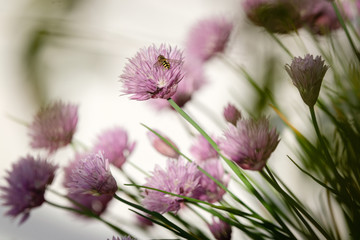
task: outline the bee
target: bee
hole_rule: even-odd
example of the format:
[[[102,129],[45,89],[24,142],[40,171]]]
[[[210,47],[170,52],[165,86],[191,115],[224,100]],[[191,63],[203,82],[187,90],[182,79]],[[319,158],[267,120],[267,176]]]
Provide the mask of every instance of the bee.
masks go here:
[[[182,62],[180,60],[168,59],[163,56],[164,55],[159,55],[157,58],[157,60],[155,64],[154,63],[154,67],[158,67],[157,68],[162,66],[164,69],[169,70],[173,64],[178,64]]]

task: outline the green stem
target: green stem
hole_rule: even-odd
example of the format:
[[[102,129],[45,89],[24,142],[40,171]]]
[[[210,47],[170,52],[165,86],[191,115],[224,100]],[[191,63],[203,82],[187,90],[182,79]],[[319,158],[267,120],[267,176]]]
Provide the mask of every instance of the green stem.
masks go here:
[[[283,190],[280,185],[278,185],[276,181],[274,182],[264,171],[260,171],[260,173],[264,178],[264,179],[272,185],[284,198],[290,205],[300,211],[300,213],[304,215],[323,235],[326,239],[332,239],[332,238],[323,228],[305,209],[301,206],[301,204],[296,201]]]
[[[337,5],[335,2],[336,1],[331,1],[331,3],[336,14],[340,24],[344,30],[346,35],[353,50],[355,54],[359,61],[360,61],[360,54],[355,45],[352,39],[345,23],[344,19],[341,14]]]
[[[268,31],[269,34],[279,45],[290,57],[290,58],[294,58],[293,54],[290,51],[280,40],[276,35]]]
[[[236,174],[258,199],[263,205],[272,215],[278,222],[283,228],[283,230],[289,234],[290,236],[294,236],[293,235],[286,225],[282,220],[277,214],[275,211],[273,211],[269,205],[247,179],[237,166],[231,161],[224,156],[221,153],[219,148],[215,142],[192,118],[188,115],[170,98],[169,97],[168,101],[172,107],[192,125],[210,144],[219,154],[233,171]],[[246,204],[245,207],[249,208]],[[237,198],[233,198],[240,200],[235,196]],[[204,173],[207,175],[205,171]]]
[[[102,222],[114,230],[121,235],[129,235],[128,233],[118,227],[98,216],[94,214],[90,211],[83,211],[73,208],[64,206],[45,200],[45,202],[54,207],[59,208],[63,210],[71,211],[85,216],[94,218]]]
[[[314,106],[310,107],[309,108],[310,112],[315,131],[320,142],[320,144],[324,152],[329,164],[331,165],[334,171],[335,175],[341,178],[336,168],[336,166],[330,154],[323,138],[320,131],[317,121],[314,109]]]

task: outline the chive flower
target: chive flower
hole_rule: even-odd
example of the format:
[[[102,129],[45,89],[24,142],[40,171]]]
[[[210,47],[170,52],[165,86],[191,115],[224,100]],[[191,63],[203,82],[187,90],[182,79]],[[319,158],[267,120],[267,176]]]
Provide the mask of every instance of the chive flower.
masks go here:
[[[116,181],[111,173],[108,159],[105,159],[102,153],[100,151],[98,154],[92,153],[89,154],[84,158],[79,159],[74,166],[70,175],[70,180],[66,185],[69,189],[71,194],[72,193],[92,194],[96,196],[103,195],[113,195],[118,189]]]
[[[33,208],[41,206],[45,200],[44,196],[47,186],[52,183],[55,175],[56,165],[52,164],[45,159],[40,157],[35,158],[32,156],[28,155],[25,157],[20,158],[18,162],[14,163],[11,171],[7,171],[7,175],[5,178],[9,186],[0,186],[1,193],[0,197],[3,201],[2,205],[10,207],[10,209],[5,214],[8,216],[15,217],[22,215],[20,222],[20,224],[24,222],[28,219],[30,212]]]
[[[176,91],[178,83],[182,80],[184,75],[182,70],[183,60],[182,51],[176,48],[172,48],[170,45],[161,44],[159,48],[154,45],[149,47],[140,49],[134,57],[129,59],[125,66],[123,73],[120,77],[120,80],[123,84],[123,90],[124,94],[129,94],[131,99],[138,100],[147,100],[152,98],[157,99],[155,98],[169,99]]]
[[[269,127],[269,120],[263,117],[257,120],[251,119],[244,119],[238,120],[236,126],[230,124],[224,134],[224,138],[220,143],[220,148],[223,152],[228,157],[242,168],[250,170],[260,170],[265,166],[268,159],[277,146],[279,141],[279,136],[275,128],[271,129]]]
[[[318,98],[322,82],[325,74],[329,67],[324,64],[324,60],[322,60],[321,56],[316,56],[315,59],[312,55],[308,54],[303,58],[299,57],[295,57],[292,61],[291,65],[286,64],[285,69],[291,78],[293,83],[297,88],[304,102],[310,107],[314,106]]]
[[[36,149],[42,148],[47,149],[52,152],[71,143],[74,134],[76,130],[78,119],[78,106],[71,104],[66,104],[61,101],[57,101],[44,107],[39,110],[29,128],[29,136],[31,137],[31,141],[30,146]]]

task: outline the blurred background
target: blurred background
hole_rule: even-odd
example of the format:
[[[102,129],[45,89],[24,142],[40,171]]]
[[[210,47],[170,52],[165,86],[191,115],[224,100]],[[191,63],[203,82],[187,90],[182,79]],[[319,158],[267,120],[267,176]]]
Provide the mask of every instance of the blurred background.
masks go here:
[[[234,21],[234,30],[224,55],[246,68],[261,85],[267,85],[282,106],[286,106],[287,114],[294,125],[306,134],[307,126],[299,116],[307,111],[298,94],[283,70],[284,64],[291,61],[262,29],[253,26],[246,20],[239,0],[158,1],[136,0],[19,0],[0,4],[0,37],[0,185],[5,184],[4,177],[13,163],[26,154],[40,155],[45,153],[30,149],[26,126],[17,120],[29,123],[41,105],[59,99],[79,105],[79,121],[75,139],[88,146],[93,143],[98,133],[109,127],[122,126],[127,130],[131,141],[137,141],[137,146],[128,160],[150,172],[155,164],[164,165],[166,159],[155,151],[149,143],[143,123],[162,132],[176,143],[183,152],[188,152],[192,137],[182,119],[171,110],[157,111],[147,102],[139,102],[120,95],[121,86],[119,77],[128,58],[133,57],[140,48],[165,43],[183,48],[188,33],[192,26],[204,18],[223,16]],[[220,136],[226,125],[222,115],[223,109],[229,101],[245,112],[261,111],[270,116],[275,115],[256,93],[248,82],[221,59],[213,59],[206,66],[207,85],[196,93],[185,109],[206,131]],[[111,238],[115,232],[101,223],[77,218],[69,213],[44,204],[32,211],[30,217],[23,225],[19,226],[18,221],[4,216],[6,209],[0,205],[0,240],[85,239],[90,240]],[[282,176],[295,184],[299,181],[298,173],[285,156],[292,139],[285,130],[281,134],[282,141],[268,163]],[[131,231],[135,218],[128,208],[112,200],[105,217],[113,222],[125,224],[124,229]],[[53,161],[64,167],[73,156],[72,148],[66,148],[53,155]],[[151,234],[139,231],[137,235],[142,239],[173,236],[158,227]],[[125,164],[124,169],[142,184],[145,177],[130,165]],[[282,40],[291,47],[294,54],[304,54],[289,37]],[[61,189],[61,169],[53,186]],[[272,123],[282,132],[282,122],[275,117]],[[50,193],[45,196],[60,201]],[[301,193],[305,200],[307,194]],[[300,193],[300,188],[293,191]],[[266,79],[275,80],[270,83]]]

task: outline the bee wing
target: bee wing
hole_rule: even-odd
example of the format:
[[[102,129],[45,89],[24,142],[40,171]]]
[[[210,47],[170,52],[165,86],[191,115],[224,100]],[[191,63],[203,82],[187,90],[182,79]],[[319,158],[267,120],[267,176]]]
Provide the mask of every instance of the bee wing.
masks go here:
[[[175,59],[167,59],[167,60],[170,64],[172,66],[182,64],[183,61]]]
[[[153,66],[156,68],[158,68],[162,66],[162,62],[160,61],[156,61]]]

